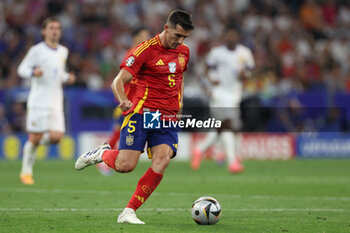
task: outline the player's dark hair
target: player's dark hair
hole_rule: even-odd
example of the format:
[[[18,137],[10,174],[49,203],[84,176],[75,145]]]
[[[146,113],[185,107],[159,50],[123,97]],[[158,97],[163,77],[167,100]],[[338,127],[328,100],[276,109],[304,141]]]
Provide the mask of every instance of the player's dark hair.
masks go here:
[[[61,24],[59,20],[58,19],[58,18],[52,16],[47,18],[43,21],[42,25],[42,29],[45,29],[48,24],[52,22],[57,22]]]
[[[173,10],[168,17],[168,18],[166,23],[170,26],[175,28],[178,23],[184,30],[189,31],[194,29],[194,25],[192,24],[191,17],[192,16],[189,12],[178,9],[174,10]]]
[[[232,30],[236,31],[239,35],[241,33],[241,29],[239,25],[235,23],[231,22],[229,23],[228,23],[224,29],[225,34],[226,33]]]

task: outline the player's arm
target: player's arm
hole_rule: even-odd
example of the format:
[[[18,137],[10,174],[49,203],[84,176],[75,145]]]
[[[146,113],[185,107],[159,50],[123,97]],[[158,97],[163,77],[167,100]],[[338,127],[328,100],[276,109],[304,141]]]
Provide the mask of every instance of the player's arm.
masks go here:
[[[239,77],[241,81],[245,81],[252,78],[253,74],[252,76],[253,72],[253,69],[249,68],[247,68],[243,69],[239,74]]]
[[[62,79],[63,83],[66,83],[70,85],[74,84],[74,83],[76,79],[75,73],[72,71],[68,73],[66,72],[64,72],[63,76],[62,74]]]
[[[75,83],[76,79],[75,73],[73,71],[69,72],[69,73],[65,71],[66,69],[67,71],[67,66],[65,63],[65,69],[63,74],[62,77],[62,82],[71,85]],[[67,60],[69,53],[68,49],[65,46],[64,48],[64,52],[65,60]]]
[[[205,69],[204,73],[207,80],[211,85],[215,86],[219,84],[219,79],[216,77],[212,77],[212,75],[210,75],[210,72],[214,71],[217,69],[218,59],[219,58],[221,57],[220,52],[216,49],[212,49],[209,53],[206,58]]]
[[[122,68],[114,80],[111,86],[113,92],[115,97],[119,102],[120,104],[119,106],[120,108],[123,112],[128,110],[132,107],[132,103],[127,97],[124,88],[124,84],[131,81],[133,77],[133,75],[128,71]]]
[[[215,70],[216,68],[215,66],[209,65],[207,64],[205,67],[205,76],[210,83],[211,85],[215,86],[219,84],[219,80],[216,78],[211,77],[210,72],[211,70]]]
[[[35,50],[32,48],[31,48],[26,55],[23,60],[20,64],[17,71],[19,76],[23,78],[40,77],[41,77],[43,73],[42,69],[38,66],[35,65],[36,58],[35,54]]]
[[[73,71],[69,72],[70,73],[64,71],[63,75],[62,76],[62,82],[65,83],[69,84],[70,85],[74,84],[74,83],[76,79],[75,73]]]
[[[244,56],[245,58],[245,62],[244,69],[240,72],[240,76],[241,80],[246,80],[252,78],[254,70],[255,64],[255,62],[254,57],[252,53],[248,48],[245,52]]]
[[[76,77],[74,72],[72,71],[68,73],[68,78],[66,82],[67,83],[71,85],[75,83]]]

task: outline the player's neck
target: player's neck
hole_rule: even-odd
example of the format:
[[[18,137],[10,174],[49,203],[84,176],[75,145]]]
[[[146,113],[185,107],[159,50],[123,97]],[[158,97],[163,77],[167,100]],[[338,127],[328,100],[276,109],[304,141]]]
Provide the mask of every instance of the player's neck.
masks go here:
[[[57,49],[57,48],[59,44],[58,42],[48,40],[44,40],[44,41],[48,47],[49,47],[53,49]]]
[[[159,34],[159,39],[161,43],[164,48],[170,48],[167,43],[165,39],[165,33],[163,30],[163,32]]]
[[[230,50],[232,51],[236,49],[236,45],[238,44],[226,44],[226,47]]]

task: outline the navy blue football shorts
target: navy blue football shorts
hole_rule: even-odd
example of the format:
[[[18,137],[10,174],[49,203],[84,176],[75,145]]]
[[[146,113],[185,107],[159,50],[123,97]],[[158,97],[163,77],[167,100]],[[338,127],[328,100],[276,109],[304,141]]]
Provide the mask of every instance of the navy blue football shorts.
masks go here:
[[[177,151],[178,137],[178,127],[171,127],[156,129],[144,129],[143,124],[143,115],[136,113],[129,113],[125,118],[122,125],[119,144],[119,150],[134,150],[143,152],[147,141],[147,152],[150,159],[152,158],[150,152],[152,147],[162,144],[165,144],[171,147],[174,152],[172,158],[176,156]]]

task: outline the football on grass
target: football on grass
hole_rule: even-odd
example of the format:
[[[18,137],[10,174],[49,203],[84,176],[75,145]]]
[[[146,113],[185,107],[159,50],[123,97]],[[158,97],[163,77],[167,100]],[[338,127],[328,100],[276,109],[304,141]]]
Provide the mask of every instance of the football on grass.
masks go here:
[[[206,196],[207,197],[202,197],[198,199],[193,203],[192,208],[192,217],[194,221],[198,224],[203,225],[212,225],[216,224],[219,220],[221,216],[222,210],[220,205],[218,201],[212,197]]]

